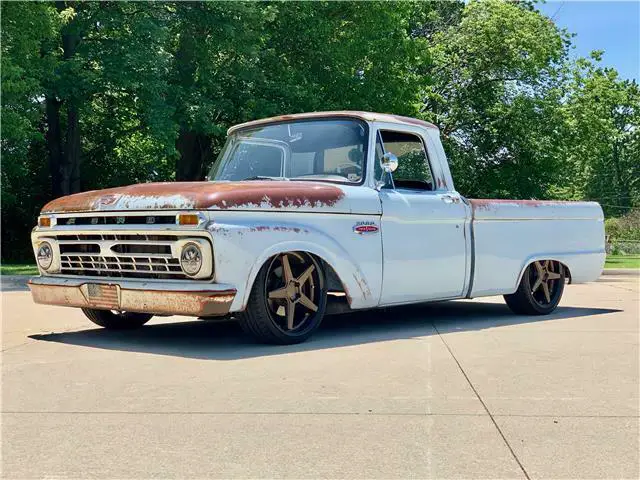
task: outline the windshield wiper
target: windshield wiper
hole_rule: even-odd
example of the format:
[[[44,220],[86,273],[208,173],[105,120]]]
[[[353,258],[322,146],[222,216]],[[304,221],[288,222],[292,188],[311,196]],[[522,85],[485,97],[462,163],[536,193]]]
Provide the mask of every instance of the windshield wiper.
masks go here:
[[[242,179],[242,181],[261,180],[288,180],[288,178],[284,177],[261,176],[260,176],[253,176]]]

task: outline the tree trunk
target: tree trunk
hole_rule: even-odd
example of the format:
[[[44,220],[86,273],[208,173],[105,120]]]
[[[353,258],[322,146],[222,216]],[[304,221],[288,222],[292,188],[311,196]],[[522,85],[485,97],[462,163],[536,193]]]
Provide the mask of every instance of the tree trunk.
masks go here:
[[[66,147],[64,151],[63,184],[65,187],[65,194],[76,193],[80,191],[80,169],[81,151],[79,121],[79,113],[78,102],[75,98],[66,101],[67,111]],[[63,56],[64,60],[69,60],[75,55],[76,49],[81,37],[77,33],[73,33],[69,30],[63,30],[62,34]],[[57,1],[57,10],[63,10],[66,6],[66,2]]]
[[[176,142],[176,148],[180,155],[176,163],[176,180],[183,181],[201,180],[204,175],[204,167],[210,163],[212,156],[212,141],[211,137],[183,124],[180,128]],[[204,41],[205,33],[191,28],[180,36],[175,58],[175,77],[174,82],[186,91],[195,88],[197,65],[195,54],[198,44]],[[179,105],[176,112],[177,122],[182,123],[179,119],[189,116],[185,109],[185,105]],[[180,8],[201,8],[196,5],[185,4],[180,4]]]
[[[49,154],[49,167],[52,185],[52,193],[54,198],[80,191],[80,169],[81,149],[79,123],[79,115],[78,100],[61,100],[56,93],[56,84],[54,80],[50,86],[50,92],[45,95],[46,117],[47,126],[46,141]],[[63,51],[63,61],[67,61],[74,56],[80,37],[77,33],[70,33],[68,27],[62,31],[61,36]],[[63,109],[66,109],[66,132],[63,132],[60,116]],[[59,12],[67,8],[67,1],[56,1],[56,7]]]
[[[54,197],[80,192],[80,180],[81,142],[79,124],[79,99],[60,99],[56,93],[57,89],[55,81],[51,85],[50,92],[45,95],[47,128],[46,139],[49,154],[49,166],[52,184],[52,192]],[[72,58],[75,54],[80,38],[79,34],[75,32],[67,26],[61,31],[61,38],[63,50],[63,62]],[[68,6],[66,1],[56,1],[56,7],[58,11],[62,11]],[[62,131],[61,110],[66,113],[66,132]]]
[[[181,181],[186,181],[203,180],[205,167],[211,163],[212,159],[212,149],[211,138],[207,135],[181,129],[176,142],[176,147],[180,155],[176,163],[176,180]]]
[[[49,155],[49,167],[51,178],[52,192],[54,199],[65,194],[62,182],[62,175],[63,153],[62,138],[60,122],[60,110],[61,102],[54,98],[47,96],[45,98],[47,130],[46,135],[46,139]]]
[[[72,103],[67,103],[67,121],[66,144],[66,165],[68,174],[65,178],[65,181],[68,185],[68,193],[76,193],[80,191],[80,172],[81,152],[79,118],[78,107]]]

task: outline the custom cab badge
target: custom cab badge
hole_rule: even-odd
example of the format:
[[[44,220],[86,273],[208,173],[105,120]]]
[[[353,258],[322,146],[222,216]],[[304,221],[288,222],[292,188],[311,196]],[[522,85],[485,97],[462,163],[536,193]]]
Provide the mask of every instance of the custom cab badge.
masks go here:
[[[369,221],[362,221],[356,223],[353,228],[353,231],[358,234],[368,234],[375,233],[379,231],[379,227],[373,222]]]

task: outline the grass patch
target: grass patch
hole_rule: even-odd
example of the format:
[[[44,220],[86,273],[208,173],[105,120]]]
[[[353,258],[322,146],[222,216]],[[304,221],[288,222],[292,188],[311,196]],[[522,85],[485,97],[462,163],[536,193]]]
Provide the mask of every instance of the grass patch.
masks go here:
[[[38,275],[38,269],[35,265],[23,264],[2,264],[0,267],[0,275]]]
[[[640,268],[640,255],[608,255],[606,259],[605,268]]]

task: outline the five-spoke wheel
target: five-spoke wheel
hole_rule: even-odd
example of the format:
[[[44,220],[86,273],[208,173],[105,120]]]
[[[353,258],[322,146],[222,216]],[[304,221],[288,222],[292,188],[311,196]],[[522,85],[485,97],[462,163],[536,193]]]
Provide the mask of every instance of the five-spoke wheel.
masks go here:
[[[320,325],[326,306],[326,285],[324,273],[320,263],[310,254],[303,252],[287,252],[274,257],[262,267],[254,283],[246,310],[238,318],[244,330],[261,340],[269,343],[290,344],[306,340]]]
[[[525,271],[517,291],[513,294],[504,296],[507,305],[516,313],[538,315],[551,313],[557,306],[563,293],[565,281],[565,269],[559,262],[551,260],[539,260],[529,265]]]

